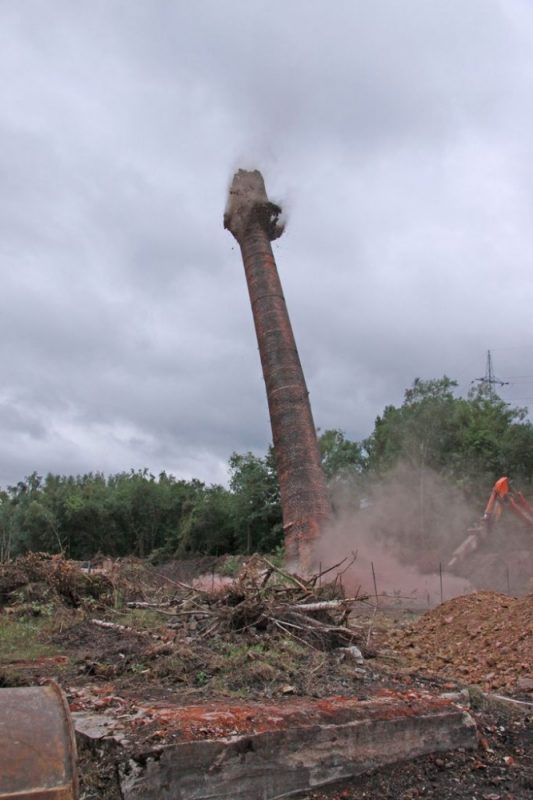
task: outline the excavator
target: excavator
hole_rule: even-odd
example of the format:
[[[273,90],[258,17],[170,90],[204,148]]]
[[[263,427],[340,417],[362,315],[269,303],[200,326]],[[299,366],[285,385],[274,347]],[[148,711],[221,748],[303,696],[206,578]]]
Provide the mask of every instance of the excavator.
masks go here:
[[[489,535],[504,511],[508,510],[516,516],[533,532],[533,506],[526,500],[522,494],[512,488],[509,478],[504,476],[498,479],[493,487],[482,518],[480,523],[468,529],[469,535],[453,553],[451,559],[448,564],[448,568],[452,568],[459,562],[463,560],[471,553],[478,549],[480,545]]]

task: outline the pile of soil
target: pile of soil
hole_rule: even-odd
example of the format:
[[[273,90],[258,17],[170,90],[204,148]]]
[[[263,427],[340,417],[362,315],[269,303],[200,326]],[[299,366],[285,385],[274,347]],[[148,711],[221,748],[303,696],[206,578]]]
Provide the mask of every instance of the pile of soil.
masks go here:
[[[517,598],[493,592],[479,592],[455,598],[428,612],[411,626],[390,632],[388,643],[393,652],[414,671],[458,680],[463,683],[479,685],[483,690],[528,693],[533,693],[533,595]]]

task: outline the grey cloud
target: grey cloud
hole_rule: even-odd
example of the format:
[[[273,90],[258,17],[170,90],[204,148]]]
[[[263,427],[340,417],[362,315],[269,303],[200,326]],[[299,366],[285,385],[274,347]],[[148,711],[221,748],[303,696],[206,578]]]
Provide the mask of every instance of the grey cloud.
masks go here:
[[[225,461],[233,449],[264,451],[270,438],[263,384],[238,246],[221,225],[231,170],[239,166],[263,168],[270,193],[288,208],[289,229],[274,246],[311,394],[316,423],[363,438],[386,403],[398,402],[414,377],[457,376],[464,391],[483,369],[485,350],[492,347],[500,374],[529,375],[531,277],[533,13],[527,3],[474,0],[436,4],[382,0],[371,4],[306,0],[178,4],[164,0],[147,4],[102,0],[84,4],[32,0],[2,6],[0,65],[5,97],[0,112],[0,252],[3,282],[0,297],[0,343],[4,390],[0,419],[5,444],[0,461],[0,483],[12,482],[29,472],[165,468],[185,476],[222,481]],[[518,398],[517,385],[501,391]]]

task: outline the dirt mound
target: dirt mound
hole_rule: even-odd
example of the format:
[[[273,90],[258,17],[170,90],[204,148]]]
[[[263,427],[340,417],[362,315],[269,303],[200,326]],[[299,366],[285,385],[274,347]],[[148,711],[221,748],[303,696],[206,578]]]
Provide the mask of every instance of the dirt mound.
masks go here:
[[[412,669],[445,677],[458,679],[467,684],[476,684],[486,690],[533,691],[533,594],[518,599],[493,592],[478,592],[450,600],[430,611],[408,628],[391,633],[390,645]]]

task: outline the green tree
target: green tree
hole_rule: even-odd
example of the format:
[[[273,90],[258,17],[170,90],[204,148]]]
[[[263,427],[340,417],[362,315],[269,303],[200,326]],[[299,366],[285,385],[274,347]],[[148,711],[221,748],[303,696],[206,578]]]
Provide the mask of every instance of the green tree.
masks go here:
[[[318,440],[322,466],[328,483],[328,490],[331,504],[335,512],[357,510],[366,494],[366,455],[360,443],[349,440],[341,430],[331,429],[320,433]]]
[[[472,391],[467,398],[454,396],[456,383],[445,376],[440,379],[425,381],[416,379],[412,387],[405,392],[404,402],[401,407],[388,406],[376,420],[374,431],[364,444],[368,454],[367,469],[371,475],[383,475],[400,462],[407,464],[419,472],[422,493],[424,472],[429,469],[445,477],[481,501],[494,481],[505,473],[519,481],[531,483],[533,475],[533,429],[526,417],[526,409],[514,408],[481,386]]]
[[[319,434],[318,441],[322,467],[328,480],[337,477],[354,477],[362,474],[365,467],[365,459],[361,445],[356,442],[348,440],[342,430],[330,429]]]
[[[402,460],[420,468],[429,467],[439,470],[445,465],[449,453],[454,451],[459,445],[458,437],[459,431],[454,418],[456,400],[453,393],[457,384],[446,376],[440,379],[425,381],[415,379],[413,386],[405,391],[404,401],[401,407],[387,406],[382,415],[377,417],[373,433],[364,443],[368,456],[368,468],[373,471],[383,473]]]
[[[283,537],[279,488],[272,447],[265,457],[261,459],[250,452],[243,454],[233,453],[229,460],[230,472],[230,487],[234,497],[233,518],[236,546],[239,552],[249,553],[254,552],[271,552],[281,543]]]
[[[11,556],[13,544],[13,539],[12,518],[10,506],[9,496],[6,491],[0,490],[0,563],[8,560]]]
[[[459,444],[450,455],[451,468],[456,479],[468,482],[474,481],[486,485],[502,475],[506,474],[521,482],[531,482],[533,466],[533,429],[530,422],[526,419],[527,409],[512,407],[481,386],[469,394],[467,400],[461,399],[457,404],[456,423],[460,430]]]
[[[217,555],[234,552],[233,498],[230,492],[222,486],[216,486],[205,487],[201,482],[196,482],[194,495],[190,497],[184,505],[183,510],[174,544],[174,554],[179,557],[198,554],[211,555]]]

